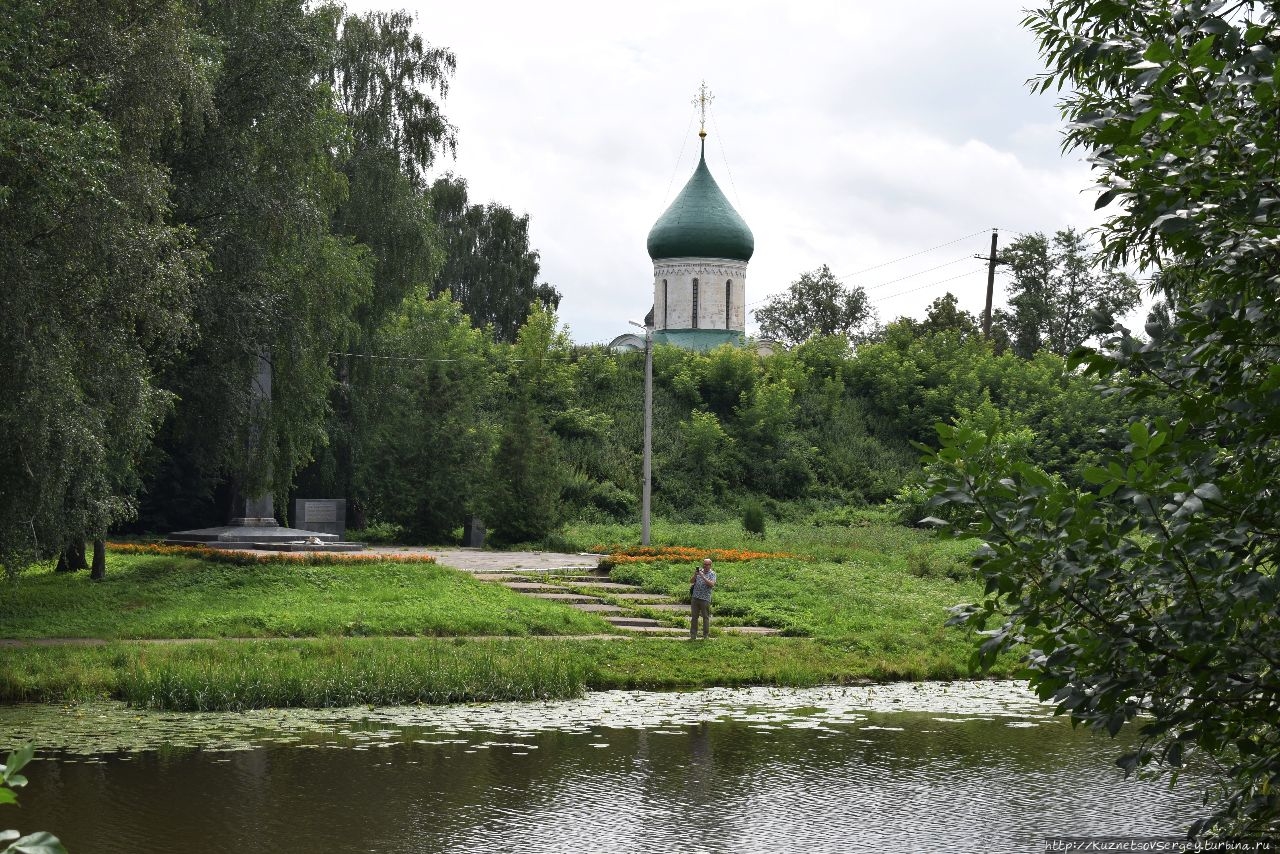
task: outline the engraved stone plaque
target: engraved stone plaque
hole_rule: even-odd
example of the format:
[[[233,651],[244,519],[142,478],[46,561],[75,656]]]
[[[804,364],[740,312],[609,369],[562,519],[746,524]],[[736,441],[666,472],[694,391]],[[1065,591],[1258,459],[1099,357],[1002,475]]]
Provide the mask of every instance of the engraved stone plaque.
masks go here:
[[[345,535],[345,499],[295,499],[294,504],[294,526],[301,529],[338,535],[339,539]]]

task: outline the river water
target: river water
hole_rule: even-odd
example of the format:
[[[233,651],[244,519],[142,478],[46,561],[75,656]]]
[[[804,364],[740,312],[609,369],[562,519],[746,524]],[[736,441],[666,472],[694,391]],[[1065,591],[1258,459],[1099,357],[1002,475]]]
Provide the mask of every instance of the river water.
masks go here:
[[[52,830],[73,854],[397,852],[998,852],[1043,851],[1045,835],[1179,835],[1203,809],[1195,780],[1184,776],[1174,789],[1156,781],[1126,780],[1112,762],[1124,744],[1071,729],[1015,683],[928,683],[854,688],[713,690],[681,693],[599,692],[577,701],[424,708],[259,711],[241,714],[142,713],[111,702],[70,707],[26,706],[0,708],[0,750],[32,739],[40,746],[18,809],[0,807],[0,827]]]

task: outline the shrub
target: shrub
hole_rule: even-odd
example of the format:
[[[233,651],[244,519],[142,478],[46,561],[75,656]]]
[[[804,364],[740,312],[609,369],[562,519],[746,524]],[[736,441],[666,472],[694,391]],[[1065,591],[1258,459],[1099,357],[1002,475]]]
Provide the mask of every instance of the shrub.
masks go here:
[[[401,525],[390,522],[369,522],[364,529],[346,531],[345,535],[348,540],[352,541],[386,545],[404,542],[405,528]]]
[[[752,499],[746,502],[743,509],[742,522],[744,530],[748,533],[760,536],[764,535],[766,528],[765,513],[758,500]]]

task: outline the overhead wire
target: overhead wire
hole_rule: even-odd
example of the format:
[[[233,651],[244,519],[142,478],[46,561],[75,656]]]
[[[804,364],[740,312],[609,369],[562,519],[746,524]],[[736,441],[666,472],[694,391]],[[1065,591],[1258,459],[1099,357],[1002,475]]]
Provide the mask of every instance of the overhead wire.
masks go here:
[[[978,235],[986,233],[992,229],[984,228],[959,238],[888,261],[857,271],[836,277],[841,280],[868,272],[937,250],[972,238]]]
[[[726,171],[731,183],[731,187],[733,191],[739,207],[743,206],[733,178],[731,167],[724,148],[723,141],[724,135],[720,133],[714,109],[709,103],[708,107],[713,123],[713,128],[725,165]]]
[[[662,203],[664,211],[667,203],[670,198],[671,189],[683,158],[683,153],[687,145],[689,134],[694,118],[695,117],[691,114],[686,130],[682,136],[682,145],[676,162],[674,165]]]
[[[886,296],[878,297],[876,302],[885,302],[892,299],[909,294],[924,290],[962,278],[973,275],[975,271],[968,271],[958,275]]]
[[[893,284],[950,266],[960,262],[973,260],[973,256],[969,255],[965,255],[948,262],[891,280],[863,288],[864,291],[873,291],[887,286]]]
[[[399,361],[437,363],[445,363],[460,362],[465,360],[454,358],[432,358],[401,356],[392,356],[376,354],[329,351],[328,356],[360,358],[390,361]],[[522,358],[498,357],[496,361],[521,363],[532,360]],[[566,356],[548,355],[541,357],[541,361],[556,361],[565,360]]]
[[[837,277],[836,280],[841,280],[882,268],[959,243],[990,231],[985,228],[949,241],[916,251],[897,258]],[[971,256],[967,255],[949,262],[929,268],[863,289],[868,291],[911,278],[966,260]],[[774,294],[760,299],[747,304],[746,308],[750,309],[770,301],[778,295]]]

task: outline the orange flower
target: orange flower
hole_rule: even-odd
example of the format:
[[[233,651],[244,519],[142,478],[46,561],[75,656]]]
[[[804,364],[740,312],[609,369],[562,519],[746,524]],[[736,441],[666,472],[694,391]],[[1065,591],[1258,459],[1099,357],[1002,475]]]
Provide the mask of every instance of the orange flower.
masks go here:
[[[320,565],[364,565],[376,563],[417,564],[432,564],[436,562],[433,556],[388,556],[372,554],[332,553],[281,553],[277,552],[257,553],[227,550],[198,546],[163,544],[107,543],[107,547],[114,552],[128,554],[192,557],[211,562],[245,566],[269,564]]]

